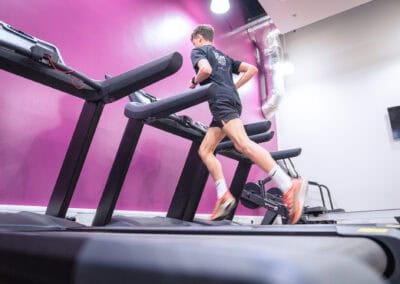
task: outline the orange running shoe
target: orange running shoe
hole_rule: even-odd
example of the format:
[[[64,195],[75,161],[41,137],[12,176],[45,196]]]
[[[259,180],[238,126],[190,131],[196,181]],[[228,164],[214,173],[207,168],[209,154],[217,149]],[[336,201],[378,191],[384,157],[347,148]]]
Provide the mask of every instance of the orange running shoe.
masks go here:
[[[294,224],[298,222],[302,215],[304,206],[305,199],[308,189],[308,182],[305,180],[297,178],[298,179],[292,179],[292,186],[283,196],[283,200],[288,210],[288,221],[290,224]]]
[[[209,218],[209,220],[215,221],[222,220],[234,209],[236,202],[235,198],[232,195],[228,190],[222,197],[218,199],[215,208],[213,212]]]

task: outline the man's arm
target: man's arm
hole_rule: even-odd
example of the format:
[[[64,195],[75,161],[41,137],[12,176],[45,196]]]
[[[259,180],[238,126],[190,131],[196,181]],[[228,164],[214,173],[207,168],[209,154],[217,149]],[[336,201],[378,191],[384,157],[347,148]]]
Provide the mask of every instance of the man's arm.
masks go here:
[[[196,85],[202,81],[207,79],[212,73],[212,68],[207,59],[200,59],[198,63],[197,64],[199,69],[194,79],[195,85],[191,80],[189,87],[193,89]]]
[[[235,84],[236,89],[238,89],[252,78],[258,71],[257,67],[255,67],[255,66],[245,62],[242,62],[239,67],[238,70],[239,72],[244,73],[240,78]]]

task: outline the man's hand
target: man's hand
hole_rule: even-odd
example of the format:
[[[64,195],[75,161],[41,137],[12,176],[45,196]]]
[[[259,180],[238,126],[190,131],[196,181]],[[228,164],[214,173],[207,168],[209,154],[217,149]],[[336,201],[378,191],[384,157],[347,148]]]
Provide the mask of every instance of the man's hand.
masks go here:
[[[207,59],[201,59],[197,64],[198,68],[199,68],[197,73],[191,80],[189,84],[189,88],[193,89],[201,82],[202,82],[208,78],[212,73],[212,69]]]
[[[197,85],[198,84],[193,83],[193,79],[191,79],[189,83],[189,87],[190,89],[194,89]]]
[[[239,67],[238,71],[242,73],[243,71],[243,74],[241,78],[237,81],[235,85],[236,89],[238,89],[252,78],[258,71],[258,69],[254,66],[248,63],[244,62],[242,62]]]

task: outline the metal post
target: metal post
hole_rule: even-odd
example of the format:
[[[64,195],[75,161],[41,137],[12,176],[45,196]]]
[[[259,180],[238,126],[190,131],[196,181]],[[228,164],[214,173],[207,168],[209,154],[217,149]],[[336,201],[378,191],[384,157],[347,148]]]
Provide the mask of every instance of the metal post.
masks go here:
[[[48,204],[46,215],[64,218],[71,200],[86,157],[102,112],[105,104],[101,101],[93,102],[86,101],[83,107],[72,137],[57,180]]]
[[[193,142],[187,156],[186,161],[184,166],[173,197],[166,217],[181,219],[182,221],[188,213],[186,210],[193,193],[200,187],[195,185],[198,180],[205,179],[199,177],[204,175],[204,172],[201,167],[205,168],[198,154],[200,144],[197,142]],[[208,172],[206,168],[207,174],[208,176]],[[202,189],[199,190],[202,192]]]
[[[93,226],[104,226],[110,222],[114,210],[127,173],[140,136],[144,125],[142,121],[131,119],[129,119],[115,158],[112,167],[111,171],[108,177],[107,182],[98,206],[96,212],[93,223]]]
[[[249,174],[252,165],[253,164],[245,161],[240,161],[236,169],[230,188],[231,194],[235,197],[236,201],[237,202],[239,202],[241,195]],[[226,219],[231,220],[232,220],[236,210],[238,203]]]

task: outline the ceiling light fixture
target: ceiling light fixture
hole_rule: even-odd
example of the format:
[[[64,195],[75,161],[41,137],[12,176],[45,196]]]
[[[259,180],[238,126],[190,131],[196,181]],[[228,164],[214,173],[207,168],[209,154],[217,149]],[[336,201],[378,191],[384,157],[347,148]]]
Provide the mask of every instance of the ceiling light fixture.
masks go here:
[[[212,12],[218,14],[223,14],[227,12],[230,8],[230,5],[229,0],[212,0],[211,3],[210,7]]]

